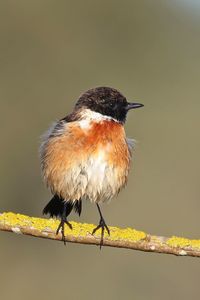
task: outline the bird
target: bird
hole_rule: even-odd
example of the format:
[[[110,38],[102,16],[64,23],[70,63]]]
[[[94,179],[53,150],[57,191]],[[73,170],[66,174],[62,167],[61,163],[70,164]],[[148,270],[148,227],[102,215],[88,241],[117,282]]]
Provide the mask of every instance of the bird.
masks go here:
[[[126,186],[132,158],[132,140],[127,138],[124,127],[128,111],[142,107],[142,103],[129,103],[124,95],[116,89],[109,87],[102,86],[92,88],[81,94],[76,103],[72,112],[63,118],[53,124],[43,136],[40,148],[40,159],[42,172],[42,176],[47,186],[51,191],[53,197],[43,210],[43,214],[61,219],[56,234],[61,231],[62,239],[66,245],[66,239],[64,231],[65,224],[72,230],[72,226],[68,219],[69,214],[74,210],[80,217],[82,209],[82,202],[88,200],[92,203],[96,204],[100,217],[99,223],[94,229],[92,233],[94,235],[96,231],[101,230],[100,243],[100,248],[102,247],[105,229],[110,236],[110,231],[101,212],[101,205],[116,197],[122,189]]]

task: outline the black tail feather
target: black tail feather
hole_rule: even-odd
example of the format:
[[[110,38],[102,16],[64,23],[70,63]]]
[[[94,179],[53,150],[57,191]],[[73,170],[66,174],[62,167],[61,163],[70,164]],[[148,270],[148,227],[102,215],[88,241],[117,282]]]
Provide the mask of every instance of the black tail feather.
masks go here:
[[[82,202],[80,199],[78,202],[77,200],[74,204],[74,209],[75,213],[79,214],[79,217],[81,215],[82,207]]]
[[[60,196],[55,195],[45,207],[43,210],[43,214],[49,214],[51,218],[52,217],[54,216],[57,217],[61,217],[62,215],[63,210],[64,212],[64,202],[63,200],[58,197]]]
[[[51,218],[52,217],[60,217],[60,219],[63,215],[64,210],[65,210],[65,214],[66,218],[71,212],[73,208],[75,212],[79,214],[79,216],[80,216],[82,208],[82,201],[80,200],[76,200],[75,202],[69,201],[65,201],[57,195],[54,195],[54,196],[50,201],[45,207],[43,210],[43,214],[49,214]]]

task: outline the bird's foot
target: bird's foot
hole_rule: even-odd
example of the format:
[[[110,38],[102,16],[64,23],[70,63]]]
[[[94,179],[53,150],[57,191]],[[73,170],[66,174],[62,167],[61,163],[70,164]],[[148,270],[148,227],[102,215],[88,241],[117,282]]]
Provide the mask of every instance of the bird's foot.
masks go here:
[[[92,232],[92,235],[98,230],[101,228],[101,236],[100,245],[100,249],[101,249],[103,245],[103,240],[105,228],[108,234],[109,235],[110,235],[110,231],[107,225],[106,224],[104,219],[103,218],[102,216],[100,219],[99,225],[95,228],[94,229]]]
[[[57,229],[56,234],[56,236],[59,232],[61,228],[62,240],[64,243],[64,245],[66,245],[66,241],[64,231],[65,224],[67,224],[70,229],[72,230],[72,225],[68,222],[66,218],[62,218],[60,223]]]

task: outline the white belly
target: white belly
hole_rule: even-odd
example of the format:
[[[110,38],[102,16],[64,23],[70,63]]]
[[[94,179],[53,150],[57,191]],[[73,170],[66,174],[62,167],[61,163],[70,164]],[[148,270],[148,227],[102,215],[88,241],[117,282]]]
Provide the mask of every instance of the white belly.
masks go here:
[[[105,160],[103,151],[100,151],[98,157],[94,159],[94,158],[91,157],[88,161],[87,168],[87,172],[88,184],[85,191],[85,197],[90,199],[92,201],[97,202],[101,202],[108,201],[113,197],[116,195],[118,189],[117,186],[118,186],[117,181],[116,171],[114,166],[109,166],[108,162]]]
[[[59,181],[63,183],[61,189],[63,192],[62,197],[67,200],[71,200],[74,201],[80,199],[84,199],[89,200],[92,202],[104,202],[108,201],[118,194],[120,190],[125,183],[128,170],[124,172],[123,179],[120,175],[117,167],[108,163],[105,158],[104,152],[100,151],[97,155],[89,157],[87,161],[72,169],[68,171],[64,174],[63,180]]]

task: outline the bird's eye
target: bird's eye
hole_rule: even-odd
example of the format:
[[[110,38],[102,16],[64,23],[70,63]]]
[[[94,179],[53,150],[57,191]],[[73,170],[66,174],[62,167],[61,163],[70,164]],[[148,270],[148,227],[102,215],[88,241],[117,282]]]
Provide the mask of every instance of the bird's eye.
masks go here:
[[[114,102],[110,102],[110,107],[113,108],[115,107],[115,103]]]
[[[102,98],[104,99],[101,99],[101,103],[106,103],[106,99]]]

